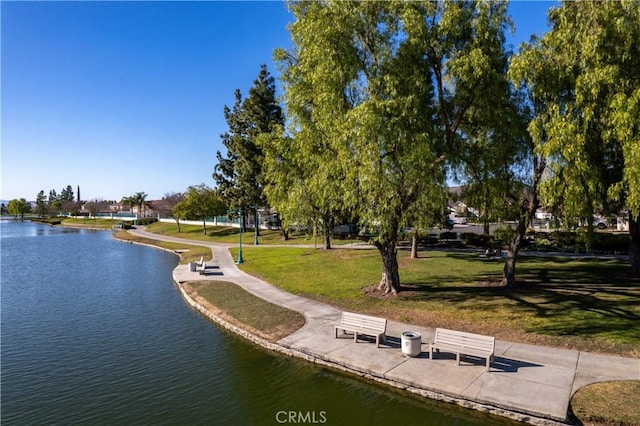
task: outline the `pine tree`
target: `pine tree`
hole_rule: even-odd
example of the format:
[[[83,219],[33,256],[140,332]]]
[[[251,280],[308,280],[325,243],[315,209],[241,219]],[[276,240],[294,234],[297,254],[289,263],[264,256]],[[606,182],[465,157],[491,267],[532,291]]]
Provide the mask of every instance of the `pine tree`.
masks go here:
[[[260,134],[272,132],[276,126],[284,124],[284,117],[281,109],[276,101],[274,80],[268,71],[266,65],[262,65],[260,72],[251,89],[247,98],[243,99],[240,90],[236,89],[235,94],[235,102],[232,109],[225,105],[224,114],[229,130],[220,136],[227,151],[226,157],[218,150],[217,155],[218,164],[214,168],[213,177],[217,184],[217,188],[222,197],[231,209],[243,211],[243,217],[245,213],[266,204],[263,188],[264,184],[262,171],[263,155],[262,150],[257,142],[257,138]]]

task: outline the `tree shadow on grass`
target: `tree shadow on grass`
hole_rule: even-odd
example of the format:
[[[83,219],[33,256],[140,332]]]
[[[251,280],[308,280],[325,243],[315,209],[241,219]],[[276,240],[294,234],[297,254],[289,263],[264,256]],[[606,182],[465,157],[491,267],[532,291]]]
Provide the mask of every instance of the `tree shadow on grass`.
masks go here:
[[[212,229],[208,228],[207,231],[207,235],[213,237],[224,237],[232,235],[238,235],[239,233],[239,228],[227,227],[215,227]]]
[[[499,282],[501,274],[487,274],[471,277],[462,282],[459,276],[430,276],[429,282],[418,280],[404,283],[406,291],[399,293],[403,299],[439,303],[466,308],[493,310],[510,310],[514,316],[533,316],[537,321],[530,321],[531,329],[525,331],[551,335],[577,335],[587,337],[602,335],[615,335],[626,341],[640,340],[640,277],[631,276],[629,267],[623,262],[611,260],[542,259],[519,260],[517,271],[519,285],[515,289],[496,286],[480,286],[484,282]],[[467,259],[466,254],[456,253],[454,257]]]

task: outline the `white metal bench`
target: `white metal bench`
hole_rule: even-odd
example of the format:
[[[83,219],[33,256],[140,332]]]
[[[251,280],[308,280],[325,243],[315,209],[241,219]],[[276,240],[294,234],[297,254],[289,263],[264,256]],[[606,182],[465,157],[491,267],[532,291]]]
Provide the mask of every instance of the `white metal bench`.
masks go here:
[[[338,338],[338,330],[343,330],[343,334],[350,330],[354,335],[354,341],[357,342],[358,338],[358,334],[367,335],[376,337],[376,344],[379,346],[381,339],[384,343],[386,336],[387,319],[355,313],[347,312],[343,312],[341,317],[340,324],[335,326],[335,337]]]
[[[460,365],[460,354],[477,356],[486,358],[486,370],[489,371],[491,361],[493,361],[495,345],[495,338],[490,336],[481,335],[470,333],[439,328],[436,329],[434,342],[430,346],[430,356],[433,360],[433,350],[439,351],[441,350],[456,353],[457,364]]]

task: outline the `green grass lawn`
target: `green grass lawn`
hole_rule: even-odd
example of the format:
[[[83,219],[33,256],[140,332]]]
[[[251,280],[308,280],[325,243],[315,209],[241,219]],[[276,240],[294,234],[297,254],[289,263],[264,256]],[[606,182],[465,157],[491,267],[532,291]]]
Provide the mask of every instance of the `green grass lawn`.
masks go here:
[[[216,226],[207,226],[205,235],[203,225],[180,225],[181,232],[177,233],[177,226],[175,223],[163,222],[158,222],[151,224],[148,228],[149,231],[159,235],[172,236],[219,243],[239,244],[239,228]],[[317,243],[319,248],[323,243],[322,238],[318,237],[314,240],[313,236],[298,232],[290,232],[290,238],[286,241],[283,240],[281,231],[277,230],[260,230],[260,234],[258,240],[260,245],[291,245],[312,244]],[[255,237],[252,229],[242,234],[243,240],[243,245],[253,245]],[[332,244],[341,245],[362,241],[358,240],[332,240]]]
[[[571,403],[573,413],[586,425],[640,425],[640,381],[617,381],[613,382],[605,382],[592,384],[581,389],[573,396]]]
[[[304,316],[297,312],[268,302],[249,293],[234,283],[219,281],[214,282],[200,281],[185,284],[185,288],[192,296],[196,294],[212,305],[213,309],[219,310],[229,320],[250,327],[253,332],[257,331],[263,337],[271,341],[276,341],[294,332],[303,326],[305,322]]]
[[[404,251],[399,254],[400,272],[404,290],[396,297],[382,297],[371,295],[365,290],[379,281],[381,274],[381,261],[376,250],[320,250],[297,248],[245,247],[242,269],[292,293],[316,299],[347,309],[352,309],[418,325],[447,327],[494,335],[501,339],[595,351],[640,356],[640,279],[629,276],[627,264],[616,260],[588,260],[524,257],[518,261],[517,277],[522,283],[521,288],[511,289],[495,286],[502,274],[502,262],[486,260],[473,253],[430,251],[421,253],[422,258],[412,261]]]
[[[121,221],[120,219],[100,218],[62,218],[62,225],[80,226],[89,227],[96,227],[108,229],[112,228],[115,225],[119,224]]]

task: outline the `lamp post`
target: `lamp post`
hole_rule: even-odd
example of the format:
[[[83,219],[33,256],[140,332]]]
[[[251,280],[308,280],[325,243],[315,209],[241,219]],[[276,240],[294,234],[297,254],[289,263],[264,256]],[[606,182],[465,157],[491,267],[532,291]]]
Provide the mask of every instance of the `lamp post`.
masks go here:
[[[255,207],[255,209],[254,213],[255,213],[254,219],[255,226],[254,224],[255,229],[254,236],[254,245],[259,245],[258,236],[258,222],[259,224],[258,217],[258,207]]]
[[[239,211],[240,216],[239,219],[240,230],[239,237],[239,249],[237,261],[236,263],[241,265],[244,261],[243,262],[242,247],[242,232],[243,212],[241,208]]]

